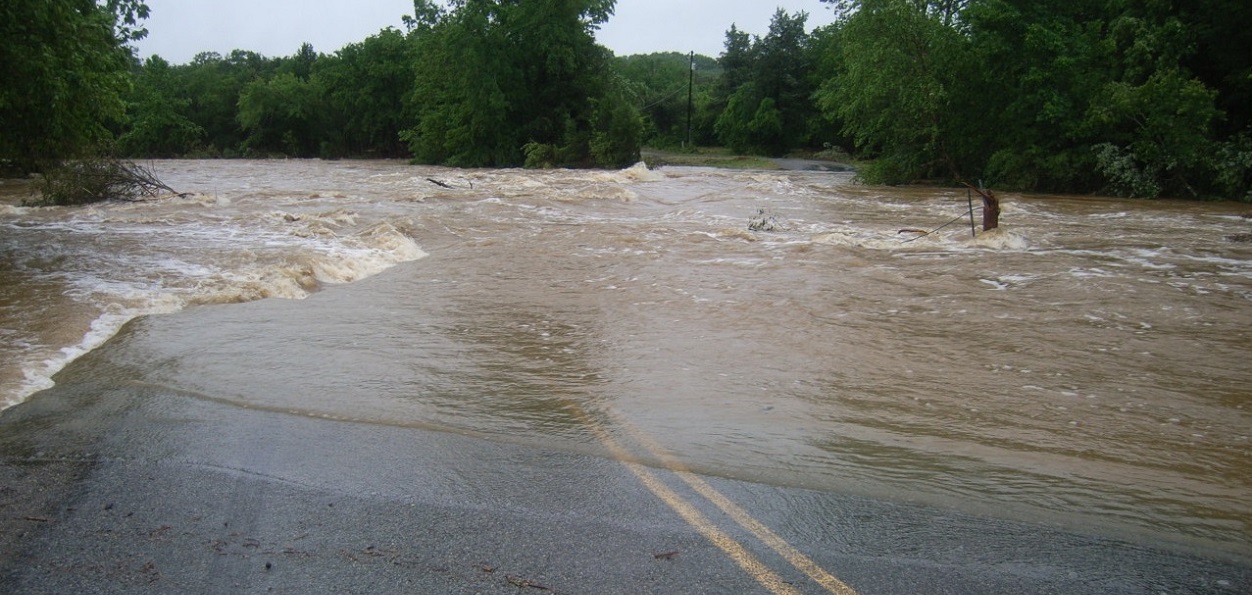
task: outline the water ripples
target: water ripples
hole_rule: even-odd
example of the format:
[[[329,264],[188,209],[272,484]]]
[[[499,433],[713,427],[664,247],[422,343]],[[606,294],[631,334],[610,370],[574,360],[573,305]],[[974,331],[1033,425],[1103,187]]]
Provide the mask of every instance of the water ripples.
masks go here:
[[[691,468],[704,473],[934,504],[974,512],[1161,539],[1195,539],[1230,551],[1250,552],[1252,460],[1247,395],[1252,250],[1224,239],[1249,227],[1231,205],[1004,195],[1003,230],[971,239],[965,221],[912,241],[900,228],[934,229],[968,209],[964,191],[856,186],[843,174],[634,169],[618,172],[447,170],[383,162],[170,162],[159,164],[175,188],[198,193],[191,200],[86,210],[0,210],[5,349],[41,359],[76,344],[112,303],[123,318],[154,310],[126,310],[126,299],[178,298],[173,310],[234,291],[238,302],[282,294],[300,298],[330,283],[361,281],[296,302],[265,301],[144,320],[104,348],[92,366],[125,365],[132,380],[245,406],[366,423],[411,425],[605,455],[573,409],[623,415]],[[762,208],[779,222],[775,232],[746,229]],[[46,333],[59,318],[77,325],[67,340]],[[67,380],[109,375],[76,368]]]

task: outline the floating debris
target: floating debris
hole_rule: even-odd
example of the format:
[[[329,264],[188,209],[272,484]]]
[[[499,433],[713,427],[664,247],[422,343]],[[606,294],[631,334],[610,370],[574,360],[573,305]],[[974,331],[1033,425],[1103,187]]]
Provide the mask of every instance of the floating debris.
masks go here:
[[[749,231],[766,231],[768,232],[775,231],[780,227],[775,217],[764,209],[759,209],[757,214],[749,219],[748,228]]]

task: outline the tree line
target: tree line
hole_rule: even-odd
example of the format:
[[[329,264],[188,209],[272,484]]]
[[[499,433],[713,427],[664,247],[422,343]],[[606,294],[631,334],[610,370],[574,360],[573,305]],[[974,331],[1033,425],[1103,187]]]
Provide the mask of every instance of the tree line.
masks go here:
[[[1126,196],[1222,197],[1252,200],[1252,16],[1252,4],[1235,0],[1166,1],[1152,0],[823,0],[840,13],[841,21],[814,36],[820,59],[815,101],[826,117],[839,121],[860,154],[875,159],[862,175],[876,181],[895,182],[923,178],[985,180],[1000,187],[1055,192],[1102,192]]]
[[[147,34],[138,25],[150,12],[141,0],[49,0],[0,5],[0,73],[7,83],[0,90],[0,164],[20,173],[103,151],[129,157],[410,157],[419,162],[464,166],[579,166],[620,167],[638,162],[643,121],[624,80],[615,73],[613,54],[595,42],[594,30],[613,14],[614,0],[545,0],[533,2],[490,0],[415,0],[413,14],[404,16],[405,31],[390,28],[327,55],[304,43],[292,56],[272,58],[244,50],[199,53],[189,64],[174,65],[156,55],[139,63],[130,44]]]
[[[806,34],[804,13],[777,12],[764,38],[730,28],[720,60],[723,73],[708,101],[716,141],[737,151],[778,154],[798,148],[843,147],[865,162],[858,175],[870,183],[983,181],[1004,189],[1146,197],[1212,197],[1252,201],[1252,31],[1252,4],[1231,0],[1207,0],[1185,3],[1160,0],[821,0],[837,12],[837,22]]]
[[[0,67],[7,83],[0,91],[0,161],[19,168],[103,148],[134,157],[404,157],[423,163],[463,166],[616,167],[637,162],[642,145],[664,148],[719,145],[741,153],[780,155],[799,150],[844,154],[861,161],[860,178],[871,183],[980,181],[1004,189],[1139,196],[1252,198],[1252,5],[1234,0],[1177,3],[1160,0],[821,0],[838,15],[834,24],[809,31],[805,12],[777,11],[763,36],[729,27],[720,57],[672,53],[618,57],[595,42],[594,31],[613,14],[614,0],[417,0],[402,29],[389,28],[328,55],[305,44],[289,57],[270,58],[244,50],[199,54],[188,64],[172,65],[156,55],[139,64],[127,45],[145,34],[139,24],[149,11],[140,0],[52,0],[0,7]]]

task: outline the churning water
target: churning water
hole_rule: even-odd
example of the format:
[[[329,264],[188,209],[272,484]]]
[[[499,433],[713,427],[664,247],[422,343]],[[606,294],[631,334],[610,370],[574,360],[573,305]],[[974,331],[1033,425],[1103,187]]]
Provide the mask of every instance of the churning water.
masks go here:
[[[1248,365],[1252,311],[1252,245],[1229,239],[1252,230],[1238,205],[1004,195],[1002,229],[973,239],[966,219],[925,237],[899,229],[939,227],[967,211],[965,191],[860,187],[843,173],[737,172],[687,168],[609,172],[439,169],[384,162],[156,162],[161,179],[189,196],[82,208],[20,208],[11,184],[0,210],[0,398],[11,406],[52,383],[53,374],[80,354],[98,347],[108,354],[74,370],[103,382],[151,384],[247,407],[366,423],[409,425],[600,454],[603,448],[568,405],[628,418],[697,472],[943,506],[1245,556],[1252,552],[1252,373]],[[773,231],[748,231],[748,221],[762,211],[777,224]]]

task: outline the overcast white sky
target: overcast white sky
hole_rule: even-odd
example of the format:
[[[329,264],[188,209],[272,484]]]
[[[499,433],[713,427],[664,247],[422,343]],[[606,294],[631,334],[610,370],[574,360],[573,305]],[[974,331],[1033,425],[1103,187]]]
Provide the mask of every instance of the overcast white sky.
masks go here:
[[[197,53],[211,50],[225,55],[234,49],[252,50],[269,57],[291,56],[306,40],[320,53],[332,53],[347,44],[361,41],[388,26],[403,30],[401,16],[412,12],[413,0],[145,0],[152,12],[146,24],[150,36],[137,44],[142,59],[156,54],[175,64],[189,63]],[[619,56],[660,51],[694,52],[715,57],[722,52],[725,32],[733,23],[745,32],[763,36],[776,9],[780,7],[790,12],[807,11],[809,29],[832,22],[832,13],[820,0],[617,0],[615,15],[597,34],[598,40]]]

